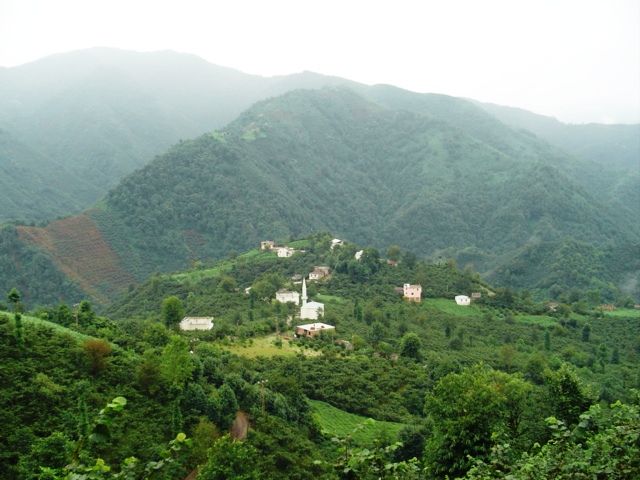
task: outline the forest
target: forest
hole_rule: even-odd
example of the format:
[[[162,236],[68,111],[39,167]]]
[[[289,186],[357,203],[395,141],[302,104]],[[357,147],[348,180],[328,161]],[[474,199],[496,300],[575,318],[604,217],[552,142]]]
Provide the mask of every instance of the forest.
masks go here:
[[[299,251],[287,259],[257,248],[210,262],[196,261],[189,270],[155,274],[105,309],[84,300],[75,304],[31,305],[16,288],[9,289],[0,307],[0,415],[6,435],[0,436],[0,477],[20,479],[281,479],[459,479],[636,478],[640,475],[640,311],[622,297],[616,305],[604,305],[595,291],[562,292],[554,302],[540,301],[528,291],[496,287],[452,261],[427,262],[394,244],[382,250],[346,242],[331,249],[332,234],[317,234],[295,240],[277,240]],[[326,305],[322,321],[335,326],[335,333],[296,339],[292,329],[298,322],[296,305],[276,302],[274,296],[281,287],[300,291],[300,279],[320,264],[330,267],[330,276],[308,284],[308,297]],[[213,316],[215,326],[209,331],[183,332],[177,326],[184,316]],[[422,302],[405,302],[395,289],[406,283],[422,285]],[[453,297],[480,293],[470,306],[457,305]]]

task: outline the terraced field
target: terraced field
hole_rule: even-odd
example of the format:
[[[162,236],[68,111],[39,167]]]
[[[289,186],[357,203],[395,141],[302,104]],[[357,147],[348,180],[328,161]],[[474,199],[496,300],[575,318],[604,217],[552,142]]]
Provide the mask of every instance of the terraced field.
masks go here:
[[[400,431],[405,425],[398,423],[373,420],[365,417],[350,413],[332,406],[326,402],[315,400],[310,400],[311,408],[315,417],[324,433],[330,436],[344,437],[351,435],[354,442],[361,445],[371,445],[376,438],[383,436],[397,438]]]
[[[123,266],[118,256],[103,237],[96,224],[87,214],[81,214],[52,222],[44,228],[38,227],[17,227],[21,239],[48,253],[56,267],[85,291],[89,293],[99,301],[106,302],[128,285],[135,282],[134,278]]]

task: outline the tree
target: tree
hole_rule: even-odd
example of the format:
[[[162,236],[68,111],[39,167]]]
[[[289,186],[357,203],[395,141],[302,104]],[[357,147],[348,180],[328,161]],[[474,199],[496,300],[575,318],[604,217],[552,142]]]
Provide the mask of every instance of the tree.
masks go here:
[[[564,422],[569,426],[577,424],[580,414],[586,410],[592,402],[592,395],[588,392],[575,371],[570,365],[565,363],[555,372],[549,372],[547,378],[547,390],[548,400],[553,409],[555,416]]]
[[[22,321],[22,315],[17,312],[14,315],[15,329],[15,333],[16,345],[21,352],[24,348],[24,337]]]
[[[160,365],[160,370],[163,380],[169,385],[179,390],[181,390],[188,379],[190,378],[194,368],[189,351],[189,347],[186,339],[177,335],[173,335],[170,340],[163,350]]]
[[[387,251],[387,258],[393,261],[398,261],[400,258],[401,254],[401,250],[399,246],[395,245],[390,245]]]
[[[162,303],[162,317],[165,323],[169,327],[174,327],[181,321],[184,316],[184,310],[182,302],[177,296],[171,296],[164,299]]]
[[[591,328],[589,324],[587,324],[589,323],[585,324],[582,330],[582,341],[585,342],[589,342],[590,338]]]
[[[551,349],[551,339],[549,330],[545,330],[544,339],[544,348],[546,351],[550,351]]]
[[[484,458],[489,454],[492,436],[494,431],[506,431],[512,438],[520,435],[521,419],[530,385],[516,376],[496,371],[482,365],[478,365],[467,369],[460,373],[451,373],[442,378],[431,393],[427,395],[425,403],[425,412],[431,432],[426,444],[424,461],[428,471],[434,477],[443,477],[448,474],[451,478],[463,475],[471,465],[469,457]]]
[[[12,306],[13,311],[16,312],[20,312],[21,310],[21,303],[20,305],[21,296],[18,290],[14,287],[9,291],[7,295],[7,299]]]
[[[219,419],[218,423],[222,429],[228,429],[231,425],[239,408],[236,396],[233,390],[230,386],[225,383],[220,388],[218,392],[219,396]]]
[[[421,351],[422,343],[420,339],[417,334],[411,332],[403,335],[401,342],[400,355],[404,357],[411,358],[419,361],[421,358]]]
[[[105,369],[107,365],[106,357],[112,352],[111,346],[108,342],[98,339],[91,339],[84,342],[83,348],[89,362],[89,367],[90,371],[93,375],[97,375]]]
[[[250,445],[246,443],[232,440],[228,434],[216,440],[209,451],[207,463],[202,468],[197,477],[198,480],[259,480],[261,476],[256,466],[259,462],[258,452]]]

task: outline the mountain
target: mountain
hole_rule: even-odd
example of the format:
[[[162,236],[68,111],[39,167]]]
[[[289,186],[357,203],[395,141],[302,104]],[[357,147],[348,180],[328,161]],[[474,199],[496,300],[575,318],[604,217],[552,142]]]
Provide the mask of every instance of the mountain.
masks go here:
[[[97,201],[125,175],[142,166],[182,138],[191,138],[226,124],[256,101],[297,88],[314,88],[348,81],[307,72],[283,77],[261,77],[214,65],[195,56],[168,51],[143,53],[103,48],[95,48],[48,57],[22,66],[0,70],[0,128],[18,142],[36,152],[26,160],[24,155],[5,149],[0,150],[0,163],[18,163],[22,167],[20,188],[24,196],[15,196],[4,190],[0,194],[0,222],[9,220],[38,221],[81,211]],[[43,196],[38,179],[44,173],[61,194]],[[32,200],[36,196],[49,201],[36,204]],[[13,183],[13,176],[4,176],[3,180]]]
[[[471,103],[445,96],[427,97],[424,103],[438,106],[423,114],[383,107],[346,88],[328,88],[320,90],[299,90],[255,104],[224,129],[177,144],[147,166],[125,178],[97,207],[79,216],[54,222],[45,227],[17,227],[18,236],[26,243],[45,252],[61,272],[95,298],[105,300],[155,271],[177,270],[194,261],[221,257],[234,250],[247,248],[266,238],[282,239],[318,231],[332,231],[342,237],[381,248],[395,243],[420,255],[454,257],[491,278],[509,280],[533,289],[601,288],[603,284],[586,275],[578,282],[565,281],[566,275],[557,275],[558,281],[549,286],[531,270],[519,268],[522,250],[544,243],[546,255],[538,260],[550,270],[574,269],[576,265],[556,265],[554,253],[575,239],[596,249],[599,255],[639,243],[639,225],[627,221],[623,213],[594,197],[567,173],[572,158],[532,135],[513,131]],[[617,284],[628,272],[635,279],[638,271],[634,265],[622,265],[617,272],[603,266]],[[451,123],[458,117],[471,119],[456,126]],[[3,277],[3,286],[10,285],[10,278]]]
[[[640,124],[617,125],[591,123],[587,124],[565,124],[551,117],[536,114],[522,109],[478,102],[479,106],[506,124],[516,128],[528,130],[550,143],[580,158],[593,161],[610,168],[640,169]]]

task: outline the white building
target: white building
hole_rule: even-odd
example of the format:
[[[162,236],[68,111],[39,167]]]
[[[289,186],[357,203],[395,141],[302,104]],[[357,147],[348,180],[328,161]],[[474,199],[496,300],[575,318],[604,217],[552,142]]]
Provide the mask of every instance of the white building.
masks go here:
[[[263,250],[270,250],[274,248],[275,246],[275,242],[270,240],[265,240],[267,241],[261,241],[260,244],[260,249]]]
[[[213,317],[184,317],[181,321],[179,325],[181,330],[185,331],[206,330],[211,330],[213,327]]]
[[[288,247],[277,247],[276,250],[277,256],[281,258],[287,258],[292,256],[295,252],[296,251],[292,248]]]
[[[341,246],[345,243],[342,240],[335,238],[331,240],[331,250],[332,250],[337,246]]]
[[[302,288],[302,294],[301,298],[302,304],[300,311],[300,319],[307,319],[316,320],[324,315],[324,304],[319,302],[307,302],[307,296],[306,281],[307,280],[303,279]]]
[[[355,253],[354,258],[359,261],[361,258],[363,254],[363,250],[360,250]]]
[[[469,296],[463,295],[457,295],[459,296],[455,296],[455,300],[458,305],[465,306],[469,306],[471,302],[471,300]]]
[[[322,323],[314,323],[310,324],[300,325],[296,327],[296,335],[300,336],[311,337],[321,334],[322,332],[335,331],[335,327],[334,326]]]
[[[276,301],[283,303],[288,303],[290,302],[299,305],[300,301],[300,294],[294,291],[290,291],[282,289],[276,292]]]
[[[421,302],[421,293],[422,289],[421,285],[417,284],[403,284],[403,298],[409,301],[417,302]]]

